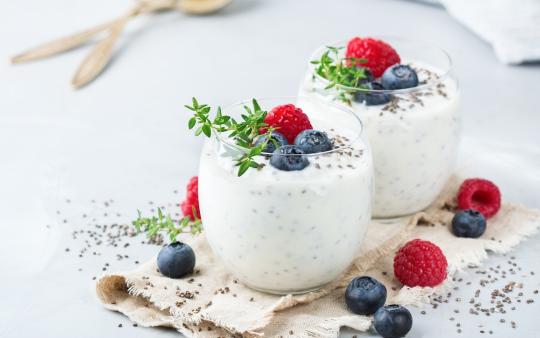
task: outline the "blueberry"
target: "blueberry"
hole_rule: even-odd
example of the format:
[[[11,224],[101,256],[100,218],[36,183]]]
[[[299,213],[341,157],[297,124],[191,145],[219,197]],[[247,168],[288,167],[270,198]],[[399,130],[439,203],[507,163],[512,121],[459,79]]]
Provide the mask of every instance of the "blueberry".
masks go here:
[[[452,231],[455,236],[459,237],[474,238],[478,238],[485,232],[486,228],[486,221],[484,216],[479,212],[472,209],[468,209],[457,212],[454,216],[452,220]]]
[[[292,145],[285,145],[276,149],[273,153],[270,159],[270,164],[274,167],[280,170],[289,171],[295,171],[303,169],[309,165],[309,161],[302,150],[296,146]]]
[[[374,326],[377,332],[384,338],[397,338],[404,337],[410,330],[412,326],[412,315],[406,308],[400,305],[388,305],[378,309],[374,316]]]
[[[180,278],[188,274],[192,273],[195,265],[195,256],[194,252],[190,246],[181,242],[177,242],[164,246],[160,251],[157,258],[157,264],[160,272],[167,277],[172,278]]]
[[[391,99],[391,95],[387,93],[377,92],[369,92],[372,90],[384,90],[383,86],[377,82],[370,82],[363,85],[363,90],[359,90],[354,93],[354,100],[360,103],[364,103],[368,106],[387,104]]]
[[[367,84],[368,83],[375,81],[375,78],[372,73],[368,68],[360,67],[358,67],[364,69],[365,78],[359,79],[356,83],[352,83],[351,86],[354,87],[361,87]],[[349,81],[349,82],[353,82],[353,77],[351,76],[348,77]]]
[[[366,68],[364,68],[364,73],[365,71],[366,78],[361,80],[360,81],[361,84],[365,84],[367,83],[374,82],[375,80],[375,78],[373,74],[370,69]]]
[[[323,152],[328,151],[332,149],[332,144],[326,133],[316,130],[310,129],[306,129],[298,134],[295,139],[294,144],[305,153],[308,154]]]
[[[347,306],[353,313],[361,315],[371,315],[384,305],[387,295],[386,287],[374,278],[367,276],[355,277],[349,284],[345,293],[345,298]]]
[[[381,83],[384,88],[388,90],[404,89],[407,88],[416,87],[418,84],[418,79],[416,71],[409,66],[397,64],[386,69],[381,78]]]
[[[273,153],[276,148],[280,146],[287,145],[289,144],[287,140],[284,135],[276,131],[274,131],[271,135],[270,140],[267,144],[263,152],[269,154]],[[256,146],[265,141],[267,137],[262,136],[257,138],[255,142],[255,146]]]

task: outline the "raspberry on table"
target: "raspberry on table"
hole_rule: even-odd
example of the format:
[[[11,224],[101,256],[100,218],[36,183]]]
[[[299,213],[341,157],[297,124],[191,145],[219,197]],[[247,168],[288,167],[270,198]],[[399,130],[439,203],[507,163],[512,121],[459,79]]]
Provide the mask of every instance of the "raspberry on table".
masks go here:
[[[189,216],[191,220],[195,220],[196,218],[200,218],[200,212],[198,196],[198,176],[193,176],[189,181],[186,188],[186,198],[180,205],[182,212],[185,216]]]
[[[394,275],[404,285],[411,287],[419,286],[424,287],[432,287],[440,284],[446,279],[447,273],[447,268],[448,264],[445,256],[440,248],[431,242],[419,239],[414,239],[405,244],[403,247],[399,249],[394,258]]]
[[[264,122],[270,126],[276,127],[279,132],[284,136],[290,144],[293,144],[297,135],[304,130],[313,128],[306,114],[299,108],[292,104],[285,104],[274,107],[267,115]],[[264,133],[267,131],[263,128],[260,133]]]
[[[488,180],[479,178],[472,178],[464,181],[460,187],[458,193],[458,208],[462,210],[468,209],[472,209],[482,213],[485,218],[487,219],[495,215],[501,207],[501,194],[498,187],[492,182]]]
[[[364,63],[356,63],[357,66],[368,68],[376,78],[380,77],[388,67],[400,63],[401,59],[395,49],[385,42],[383,41],[371,38],[365,38],[355,37],[348,42],[346,52],[346,57],[351,58],[364,59],[368,61]]]
[[[186,200],[199,203],[198,202],[198,176],[194,176],[189,180],[187,185],[186,188]]]

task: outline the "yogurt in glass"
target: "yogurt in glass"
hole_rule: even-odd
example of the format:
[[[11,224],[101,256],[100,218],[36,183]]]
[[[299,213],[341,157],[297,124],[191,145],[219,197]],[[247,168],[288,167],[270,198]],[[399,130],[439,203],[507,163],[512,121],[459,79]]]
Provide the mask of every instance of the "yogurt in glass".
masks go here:
[[[213,251],[222,261],[227,269],[241,281],[252,288],[271,293],[299,293],[317,289],[339,276],[358,254],[370,219],[373,175],[371,151],[362,134],[362,124],[355,114],[344,107],[310,98],[281,98],[258,100],[265,111],[283,103],[293,103],[307,114],[314,129],[326,132],[333,143],[332,151],[305,155],[310,163],[303,170],[289,171],[278,170],[268,163],[269,154],[260,155],[259,162],[266,164],[260,169],[250,169],[239,178],[235,161],[244,150],[240,148],[222,134],[215,135],[206,142],[201,155],[199,174],[199,197],[201,213],[207,239]],[[237,116],[243,112],[243,102],[222,110],[224,115]]]
[[[329,81],[315,73],[315,65],[310,63],[305,77],[300,87],[299,95],[317,98],[349,107],[362,119],[373,153],[375,176],[375,191],[373,205],[373,217],[378,218],[396,217],[413,213],[424,209],[435,200],[452,172],[460,139],[460,94],[457,81],[451,74],[451,61],[448,55],[440,49],[431,45],[397,38],[382,38],[395,49],[401,57],[401,64],[408,65],[416,71],[420,85],[411,88],[395,90],[361,90],[357,88],[338,86],[328,88]],[[329,46],[343,48],[338,51],[343,59],[346,41],[323,46],[314,53],[310,60],[318,60]],[[368,105],[365,100],[366,95],[386,95],[388,102],[377,105]]]

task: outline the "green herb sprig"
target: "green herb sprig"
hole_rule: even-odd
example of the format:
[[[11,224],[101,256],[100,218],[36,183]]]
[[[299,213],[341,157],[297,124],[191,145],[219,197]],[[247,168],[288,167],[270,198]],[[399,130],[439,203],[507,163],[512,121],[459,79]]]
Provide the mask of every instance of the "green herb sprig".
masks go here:
[[[311,61],[311,63],[317,66],[315,69],[315,73],[328,81],[328,85],[324,89],[336,88],[338,92],[338,96],[341,100],[350,104],[351,100],[352,92],[342,87],[351,87],[356,88],[360,87],[361,81],[368,78],[366,68],[357,66],[368,61],[366,59],[356,58],[340,58],[339,51],[344,47],[336,47],[328,46],[326,51],[321,55],[320,59]]]
[[[263,110],[255,99],[252,100],[252,108],[244,106],[245,113],[241,115],[241,120],[238,121],[231,117],[223,114],[219,106],[214,118],[210,118],[211,107],[205,104],[200,104],[196,98],[192,98],[192,105],[185,105],[186,108],[193,112],[193,116],[188,120],[188,127],[190,130],[195,128],[195,136],[203,134],[207,137],[211,137],[212,132],[223,133],[228,133],[227,137],[231,138],[240,147],[245,149],[244,154],[237,159],[235,165],[238,166],[238,176],[241,176],[250,168],[260,169],[265,165],[257,162],[255,158],[262,154],[269,142],[275,142],[271,136],[272,132],[277,128],[268,125],[264,122],[267,112]],[[255,142],[259,137],[263,137],[263,141],[256,145]],[[266,131],[260,135],[261,129]]]
[[[202,232],[202,223],[194,208],[193,210],[194,220],[187,216],[175,222],[170,215],[165,216],[160,207],[157,210],[157,216],[146,217],[142,217],[142,213],[138,210],[138,218],[132,222],[137,232],[138,233],[145,232],[148,237],[151,238],[155,237],[159,233],[164,232],[168,235],[171,242],[175,242],[178,235],[182,233],[189,233],[195,235]]]

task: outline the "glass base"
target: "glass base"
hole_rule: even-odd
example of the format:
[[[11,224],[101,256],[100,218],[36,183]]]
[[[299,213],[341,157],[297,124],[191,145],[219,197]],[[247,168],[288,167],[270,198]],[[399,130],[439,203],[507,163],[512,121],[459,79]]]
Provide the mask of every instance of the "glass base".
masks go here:
[[[394,216],[372,216],[372,221],[375,221],[381,223],[392,223],[397,220],[405,218],[410,217],[417,213],[418,212],[414,212],[414,213],[402,215]]]
[[[415,214],[426,210],[434,201],[433,201],[428,204],[420,208],[415,208],[414,210],[405,212],[401,212],[391,213],[380,215],[372,215],[372,219],[377,221],[394,220],[401,218],[409,217],[414,215]]]
[[[296,295],[305,294],[311,292],[316,291],[327,285],[327,283],[319,286],[307,288],[307,289],[284,290],[277,290],[267,289],[256,287],[246,283],[244,283],[246,286],[254,290],[265,293],[275,295]]]

